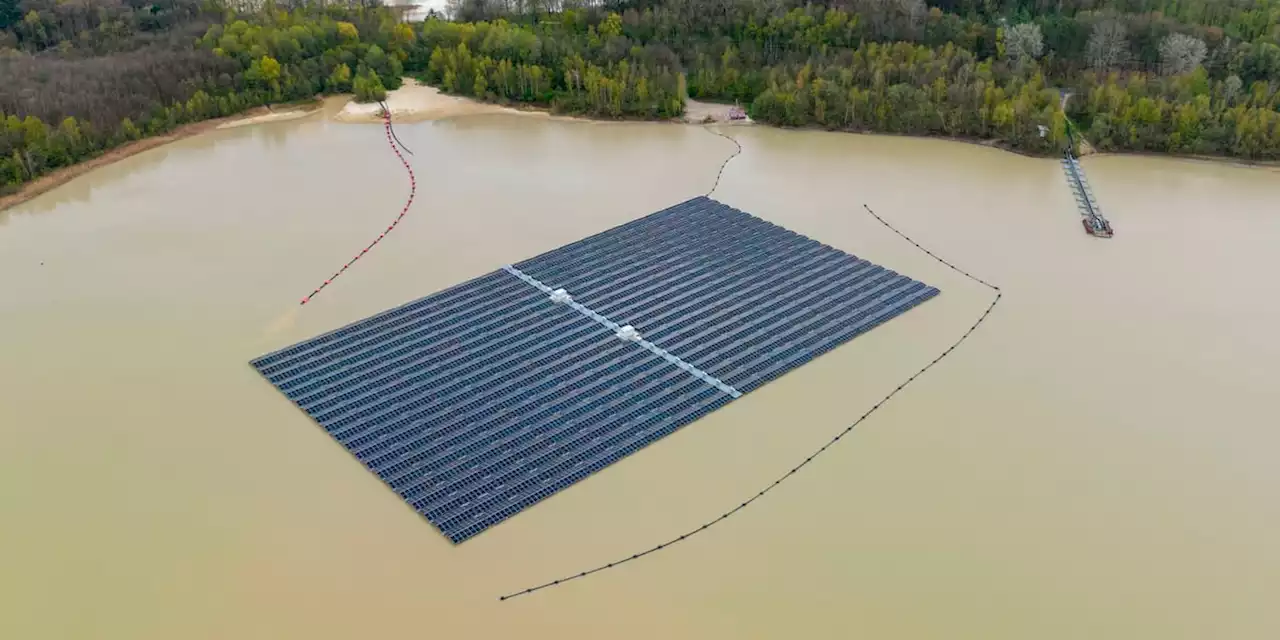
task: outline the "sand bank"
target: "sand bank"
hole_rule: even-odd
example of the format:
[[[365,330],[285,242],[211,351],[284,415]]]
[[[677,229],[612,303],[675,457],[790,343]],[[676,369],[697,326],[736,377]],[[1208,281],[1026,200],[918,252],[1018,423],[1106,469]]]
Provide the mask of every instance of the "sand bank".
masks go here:
[[[554,114],[545,107],[521,103],[506,105],[488,103],[471,98],[446,94],[437,88],[423,84],[411,78],[405,78],[401,88],[387,92],[386,104],[396,122],[414,122],[436,120],[454,117],[487,114],[503,114],[532,116],[588,123],[612,123],[638,120],[634,119],[608,119]],[[381,106],[377,103],[357,103],[353,99],[331,118],[336,121],[350,123],[374,123],[381,121]],[[699,116],[697,120],[686,118],[682,121],[703,124],[709,114],[713,121],[725,124],[750,123],[746,121],[729,122],[728,116],[729,105],[690,102],[690,107],[697,105]]]
[[[707,124],[711,123],[741,125],[753,123],[749,117],[742,120],[730,120],[730,111],[734,105],[703,102],[686,99],[685,110],[683,120],[688,123],[697,124]]]
[[[387,92],[386,104],[396,122],[408,122],[432,120],[459,116],[495,113],[527,114],[536,112],[524,111],[445,94],[437,88],[422,84],[410,78],[406,78],[401,88]],[[377,103],[358,103],[352,100],[333,117],[335,121],[353,123],[368,123],[381,121],[381,106]]]
[[[243,126],[293,120],[308,116],[320,112],[319,107],[310,107],[278,111],[270,111],[257,115],[234,119],[230,121],[221,123],[216,127],[219,129],[235,128]]]

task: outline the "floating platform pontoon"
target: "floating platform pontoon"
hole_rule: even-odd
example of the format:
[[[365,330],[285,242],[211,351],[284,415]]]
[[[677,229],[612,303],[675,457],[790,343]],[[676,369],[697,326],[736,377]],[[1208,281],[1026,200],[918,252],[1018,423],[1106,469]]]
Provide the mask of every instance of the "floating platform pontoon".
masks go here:
[[[1109,238],[1114,235],[1110,224],[1103,215],[1089,186],[1082,168],[1072,152],[1068,149],[1062,160],[1063,170],[1069,186],[1072,190],[1082,217],[1082,222],[1086,232],[1097,237]]]
[[[938,294],[936,289],[704,197],[700,197],[254,360],[252,365],[416,510],[456,543],[473,536],[691,422]]]

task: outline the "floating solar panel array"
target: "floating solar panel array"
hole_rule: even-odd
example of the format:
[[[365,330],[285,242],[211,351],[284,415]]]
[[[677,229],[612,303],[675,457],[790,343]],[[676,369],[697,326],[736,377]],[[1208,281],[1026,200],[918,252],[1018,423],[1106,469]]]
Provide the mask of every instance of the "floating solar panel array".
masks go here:
[[[702,196],[252,361],[252,365],[453,542],[463,541],[800,365],[936,295],[938,290]]]

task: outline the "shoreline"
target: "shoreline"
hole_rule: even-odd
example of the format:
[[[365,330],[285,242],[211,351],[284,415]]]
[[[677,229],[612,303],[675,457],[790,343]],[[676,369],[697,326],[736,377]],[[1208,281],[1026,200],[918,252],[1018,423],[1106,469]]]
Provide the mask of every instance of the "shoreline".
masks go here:
[[[231,116],[229,121],[222,122],[215,127],[219,130],[236,128],[244,126],[296,120],[316,113],[322,110],[323,102],[318,100],[316,102],[307,104],[298,108],[282,111],[273,110],[268,107],[262,107],[266,112],[255,115],[247,115],[243,117]],[[282,107],[291,105],[278,105]]]
[[[304,105],[292,104],[277,105],[289,109],[285,111],[275,111],[269,106],[255,107],[238,114],[186,124],[162,135],[143,138],[108,149],[94,157],[79,163],[57,169],[20,186],[15,192],[0,196],[0,213],[10,209],[67,183],[84,174],[138,154],[170,143],[216,130],[263,123],[293,120],[320,112],[322,105],[317,103]]]
[[[395,121],[405,123],[431,121],[463,116],[491,114],[513,114],[554,116],[548,112],[530,111],[448,94],[435,87],[422,83],[411,77],[405,77],[400,88],[388,91],[384,102]],[[382,119],[380,103],[358,103],[348,94],[346,104],[331,118],[336,122],[354,124],[380,123]]]
[[[667,123],[696,126],[742,126],[757,125],[786,130],[885,136],[947,141],[995,149],[1025,158],[1046,159],[1058,157],[1058,153],[1038,154],[1016,148],[1002,140],[940,135],[924,135],[867,130],[829,129],[817,126],[787,127],[759,123],[755,120],[735,121],[727,119],[728,110],[735,105],[686,99],[686,110],[684,116],[667,119],[621,118],[599,118],[583,115],[556,114],[548,107],[526,103],[499,104],[445,93],[438,88],[406,76],[403,87],[388,92],[387,103],[394,118],[402,122],[420,122],[474,115],[500,114],[544,117],[559,120],[597,124],[646,122],[651,123]],[[1253,161],[1227,156],[1204,156],[1148,152],[1097,152],[1091,145],[1077,157],[1131,156],[1188,160],[1221,164],[1242,168],[1280,168],[1280,161]],[[359,104],[352,100],[333,118],[340,123],[376,123],[381,121],[376,103]],[[711,116],[712,122],[704,121]]]
[[[755,120],[729,121],[726,114],[732,105],[688,100],[684,117],[657,120],[638,118],[615,119],[553,113],[549,107],[522,103],[502,105],[444,93],[437,88],[406,77],[401,88],[389,91],[385,102],[396,121],[410,123],[479,115],[518,115],[594,124],[642,122],[679,124],[689,126],[747,126],[759,124]],[[0,213],[69,182],[86,173],[162,145],[217,130],[298,119],[326,111],[324,98],[305,103],[289,103],[255,107],[239,114],[187,124],[165,134],[137,140],[109,149],[92,159],[53,171],[21,186],[14,192],[0,196]],[[864,130],[830,129],[819,127],[785,127],[765,124],[769,127],[786,130],[885,136],[949,141],[995,149],[1028,158],[1048,159],[1056,154],[1036,154],[1014,148],[1001,140],[937,135],[922,135]],[[1280,160],[1253,161],[1234,157],[1150,152],[1090,151],[1079,158],[1129,156],[1180,160],[1219,164],[1238,168],[1279,170]],[[347,101],[339,110],[328,117],[334,122],[350,124],[381,123],[379,103],[357,103],[349,94],[328,97]]]
[[[608,118],[556,113],[549,106],[520,102],[502,103],[488,102],[469,97],[451,94],[407,76],[399,89],[388,91],[385,103],[395,121],[407,123],[440,120],[457,117],[481,115],[514,115],[544,117],[557,120],[597,124],[614,123],[656,123],[740,125],[753,124],[752,120],[731,121],[728,114],[733,105],[686,100],[686,113],[680,117],[665,119],[654,119],[639,117]],[[357,103],[347,94],[348,102],[332,117],[335,122],[354,124],[381,123],[381,109],[378,103]]]
[[[1280,171],[1280,160],[1249,160],[1227,156],[1214,156],[1190,154],[1182,154],[1141,151],[1123,152],[1125,151],[1108,151],[1104,152],[1094,151],[1086,155],[1081,155],[1078,159],[1091,158],[1124,157],[1134,157],[1176,160],[1221,165],[1242,169],[1258,169]]]

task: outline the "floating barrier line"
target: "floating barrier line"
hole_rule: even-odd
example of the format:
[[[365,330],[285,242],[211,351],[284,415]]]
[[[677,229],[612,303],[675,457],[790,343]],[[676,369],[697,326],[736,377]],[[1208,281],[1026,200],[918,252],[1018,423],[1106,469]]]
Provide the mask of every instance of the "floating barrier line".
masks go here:
[[[937,261],[970,279],[991,289],[995,294],[994,299],[972,325],[949,347],[877,402],[851,424],[794,467],[742,503],[697,527],[645,550],[579,573],[500,596],[498,600],[503,601],[530,594],[605,571],[642,558],[674,545],[702,532],[738,513],[768,493],[812,462],[918,378],[948,356],[971,336],[988,318],[1002,298],[1002,293],[998,287],[968,273],[926,249],[887,222],[864,204],[867,211],[883,225],[912,244]]]
[[[1001,292],[1000,288],[981,279],[973,275],[936,255],[893,226],[864,204],[864,209],[884,226],[935,260],[971,280],[985,286],[998,294]]]
[[[672,364],[736,399],[743,395],[738,390],[641,337],[635,337],[632,341],[662,358]],[[589,308],[567,297],[563,303],[617,334],[625,328]],[[552,288],[511,265],[504,265],[503,270],[548,295],[554,295]]]
[[[301,299],[300,305],[305,305],[319,293],[345,272],[356,262],[383,240],[401,221],[410,209],[416,194],[416,180],[412,168],[401,152],[396,140],[392,126],[390,112],[383,104],[383,121],[388,143],[408,173],[410,188],[409,196],[400,213],[384,231],[336,272],[308,295]]]
[[[742,147],[738,141],[732,137],[719,131],[715,131],[708,127],[703,128],[714,135],[727,139],[735,145],[735,151],[722,162],[718,171],[712,188],[705,194],[709,197],[717,188],[725,169],[731,160],[739,156],[742,152]]]
[[[408,147],[402,143],[395,132],[394,127],[389,125],[392,137],[395,141],[403,150],[411,155],[414,155],[412,151],[408,149]],[[390,122],[390,115],[391,111],[384,101],[379,101],[380,106],[382,107],[384,112],[387,116],[388,122]]]

